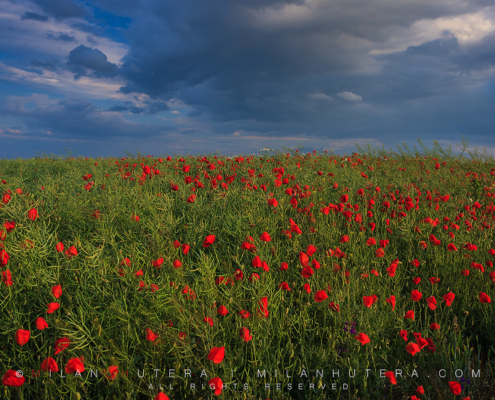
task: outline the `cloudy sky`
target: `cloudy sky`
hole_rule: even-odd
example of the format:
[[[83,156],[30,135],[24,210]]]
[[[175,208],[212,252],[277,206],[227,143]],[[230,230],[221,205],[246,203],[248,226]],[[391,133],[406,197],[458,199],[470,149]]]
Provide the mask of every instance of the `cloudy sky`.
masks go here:
[[[121,156],[126,152],[158,155],[219,153],[224,155],[249,154],[265,147],[276,149],[303,146],[305,151],[331,149],[340,154],[355,152],[355,143],[396,149],[395,143],[416,144],[419,137],[431,148],[433,140],[456,151],[463,134],[475,146],[495,155],[495,8],[493,0],[293,0],[91,0],[0,0],[0,157],[34,157],[38,153],[66,154],[67,148],[77,155],[92,157]]]

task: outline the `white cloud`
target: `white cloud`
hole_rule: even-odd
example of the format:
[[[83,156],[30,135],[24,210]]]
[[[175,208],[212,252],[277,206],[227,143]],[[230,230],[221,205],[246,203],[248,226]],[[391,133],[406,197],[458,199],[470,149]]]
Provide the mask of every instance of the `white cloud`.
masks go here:
[[[314,99],[321,100],[332,100],[332,97],[329,96],[323,93],[311,93],[313,94],[309,94],[308,96]]]
[[[443,17],[435,19],[422,19],[415,22],[408,28],[403,28],[397,27],[391,28],[390,35],[388,40],[369,52],[370,55],[378,55],[404,51],[411,46],[418,46],[426,42],[444,38],[447,39],[453,35],[457,40],[461,47],[470,45],[479,41],[489,34],[495,31],[495,15],[489,8],[481,12],[464,14],[454,17]]]
[[[354,102],[359,102],[363,100],[362,97],[362,96],[355,94],[351,92],[345,91],[346,92],[341,92],[336,95],[346,100]]]
[[[22,84],[28,83],[41,85],[50,87],[60,93],[67,94],[81,95],[85,94],[93,98],[121,100],[127,100],[131,101],[136,100],[134,97],[117,92],[124,82],[113,79],[104,79],[100,78],[96,79],[88,77],[82,77],[78,80],[74,80],[73,73],[65,70],[61,71],[53,71],[40,69],[40,73],[31,72],[18,68],[12,67],[0,62],[0,79],[6,80],[12,82],[18,82]]]

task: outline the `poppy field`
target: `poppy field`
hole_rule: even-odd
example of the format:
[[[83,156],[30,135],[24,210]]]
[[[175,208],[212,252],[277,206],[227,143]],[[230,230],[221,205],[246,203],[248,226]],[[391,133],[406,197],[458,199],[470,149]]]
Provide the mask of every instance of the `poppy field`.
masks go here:
[[[345,157],[328,152],[302,154],[298,149],[272,154],[233,156],[131,156],[122,158],[46,157],[0,161],[0,353],[1,397],[12,399],[365,399],[489,399],[495,397],[495,310],[495,245],[494,234],[495,161],[475,155],[470,158],[435,147],[433,151],[397,152],[369,149]]]

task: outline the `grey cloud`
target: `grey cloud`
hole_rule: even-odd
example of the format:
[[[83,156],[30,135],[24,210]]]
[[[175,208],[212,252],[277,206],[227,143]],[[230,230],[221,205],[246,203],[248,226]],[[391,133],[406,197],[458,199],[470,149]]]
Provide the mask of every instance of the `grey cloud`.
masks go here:
[[[48,39],[56,40],[61,41],[70,42],[75,41],[75,37],[67,35],[67,34],[60,33],[56,35],[52,33],[48,33],[47,36]]]
[[[167,127],[133,122],[124,119],[121,114],[114,112],[107,112],[100,109],[87,100],[77,99],[60,100],[54,103],[44,101],[37,104],[34,108],[26,109],[25,104],[32,102],[31,96],[24,98],[17,98],[1,106],[0,113],[17,116],[24,123],[31,132],[44,132],[48,130],[58,136],[68,138],[81,138],[94,139],[98,138],[127,137],[141,138],[145,131],[147,137],[159,136],[171,129]]]
[[[278,18],[288,4],[302,6],[304,1],[292,2],[277,1],[269,2],[239,0],[227,3],[207,3],[197,0],[182,2],[164,2],[160,0],[149,0],[143,8],[138,1],[133,3],[135,18],[126,33],[131,48],[119,73],[128,80],[120,90],[124,93],[145,93],[154,98],[168,98],[175,95],[196,110],[188,112],[190,116],[208,113],[213,121],[228,121],[254,118],[267,121],[287,119],[303,121],[322,117],[319,113],[327,107],[339,108],[337,101],[319,105],[307,93],[347,93],[352,86],[362,99],[388,102],[386,94],[393,92],[395,100],[426,96],[436,93],[440,86],[460,83],[440,68],[457,68],[461,62],[449,56],[449,46],[458,46],[446,40],[441,48],[434,42],[388,58],[372,57],[368,55],[373,43],[386,42],[398,27],[407,27],[420,20],[452,16],[481,10],[490,3],[486,0],[467,2],[459,0],[440,0],[433,3],[428,0],[407,0],[400,3],[384,0],[364,4],[358,0],[323,1],[291,13],[291,17],[284,21]],[[124,13],[116,1],[98,0],[100,6]],[[416,67],[413,72],[404,62],[405,58],[413,61]],[[348,97],[347,107],[359,101],[359,97]],[[369,66],[373,66],[374,74],[359,72]],[[417,81],[425,77],[428,83],[433,83],[433,90],[427,84]],[[311,82],[312,86],[301,86],[304,81]],[[392,79],[388,79],[388,72],[392,72]],[[358,81],[362,86],[351,85]]]
[[[83,45],[81,45],[71,51],[69,55],[69,61],[67,65],[70,70],[75,74],[74,79],[79,79],[81,76],[90,75],[94,77],[113,76],[117,74],[117,66],[114,64],[107,61],[106,55],[99,50],[90,48]]]
[[[132,104],[132,102],[126,102],[126,106],[117,105],[110,107],[107,111],[115,112],[128,111],[134,114],[145,114],[147,115],[156,114],[157,112],[169,110],[169,108],[164,102],[158,101],[151,102],[147,102],[144,107],[139,107]]]
[[[40,6],[43,12],[56,18],[57,19],[61,19],[83,17],[87,15],[86,9],[80,5],[70,0],[32,0],[39,6]]]
[[[25,13],[21,16],[21,20],[32,20],[44,22],[48,21],[48,17],[46,16],[31,12],[23,12]]]
[[[53,71],[57,70],[61,64],[60,60],[54,59],[52,59],[45,62],[41,62],[36,60],[32,61],[30,65],[33,67],[41,68],[46,69]]]

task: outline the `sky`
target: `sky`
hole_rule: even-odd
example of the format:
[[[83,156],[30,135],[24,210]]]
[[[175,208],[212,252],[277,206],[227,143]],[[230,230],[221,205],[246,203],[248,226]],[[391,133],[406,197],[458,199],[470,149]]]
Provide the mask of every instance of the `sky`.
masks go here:
[[[470,147],[495,155],[495,6],[493,0],[299,0],[173,0],[0,0],[0,158],[28,158],[49,154],[94,157],[123,157],[126,153],[150,155],[251,154],[263,148],[278,149],[330,150],[341,155],[357,151],[354,143],[396,149],[396,144],[418,145],[418,137],[431,149],[434,140],[456,152],[464,135]]]

